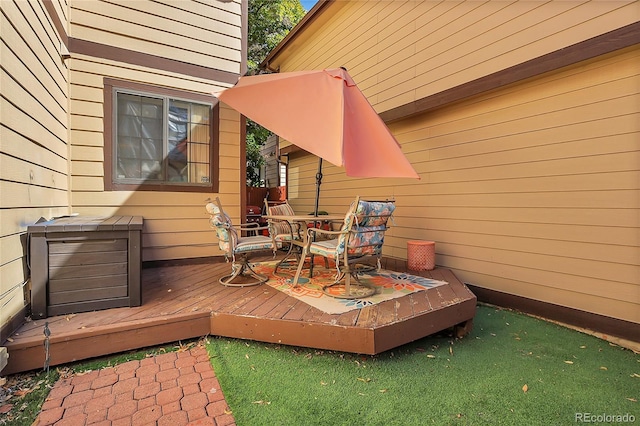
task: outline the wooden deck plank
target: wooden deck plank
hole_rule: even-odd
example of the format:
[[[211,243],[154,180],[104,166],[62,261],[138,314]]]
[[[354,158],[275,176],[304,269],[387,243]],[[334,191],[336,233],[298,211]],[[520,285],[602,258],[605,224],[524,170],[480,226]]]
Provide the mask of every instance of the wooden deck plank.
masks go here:
[[[267,313],[263,316],[266,318],[277,319],[281,319],[290,311],[297,301],[297,300],[291,297],[286,297],[283,299]]]
[[[379,307],[378,305],[370,305],[362,308],[356,324],[356,326],[366,328],[372,328],[376,326],[377,318]]]
[[[86,327],[96,326],[102,324],[106,321],[113,324],[132,319],[140,319],[172,313],[166,310],[178,299],[181,293],[189,295],[190,286],[186,285],[192,278],[210,272],[214,268],[208,268],[204,265],[194,265],[188,269],[173,267],[145,269],[142,280],[142,305],[133,309],[124,308],[105,318],[101,316],[90,316],[81,324]],[[180,287],[174,284],[180,282]]]
[[[312,307],[309,305],[301,301],[297,301],[292,307],[289,312],[286,313],[283,319],[287,320],[300,321]]]
[[[328,314],[266,285],[251,287],[225,287],[218,283],[219,276],[228,274],[230,266],[222,262],[207,263],[147,268],[142,269],[142,305],[65,315],[27,322],[6,343],[10,355],[8,367],[2,372],[8,374],[42,367],[44,361],[43,330],[46,322],[50,330],[51,365],[209,334],[332,350],[369,354],[379,353],[460,323],[471,320],[475,313],[476,297],[447,269],[415,272],[416,275],[447,280],[449,284],[341,314]],[[387,260],[384,267],[396,266],[401,273],[406,271],[406,261]]]
[[[395,322],[396,316],[396,309],[395,300],[388,300],[378,304],[379,310],[377,320],[377,325],[388,324]]]
[[[322,318],[324,317],[325,313],[318,309],[314,307],[312,307],[302,316],[301,320],[305,322],[321,322]]]
[[[439,272],[442,274],[444,280],[450,282],[451,287],[457,296],[462,299],[470,297],[475,298],[475,295],[468,289],[466,285],[465,285],[457,279],[451,270],[443,269]]]
[[[401,298],[395,299],[396,303],[395,309],[396,311],[396,316],[395,321],[401,321],[405,319],[410,318],[414,316],[413,303],[413,298],[412,295],[410,295]]]
[[[413,306],[414,310],[414,314],[418,315],[426,312],[431,310],[432,308],[427,295],[427,291],[421,291],[414,294],[412,298],[414,304]]]
[[[252,290],[252,287],[227,287],[226,290],[218,292],[216,296],[210,299],[212,299],[209,305],[212,311],[218,311],[225,306],[229,305],[238,298],[243,296]]]
[[[273,310],[283,301],[289,297],[284,293],[278,291],[277,294],[270,298],[252,312],[252,315],[258,317],[266,317]]]
[[[337,324],[343,326],[354,326],[356,323],[360,312],[361,311],[356,309],[347,312],[340,315],[337,321]]]
[[[96,327],[76,333],[51,334],[49,348],[51,366],[113,353],[162,344],[188,338],[192,338],[208,334],[210,327],[210,315],[206,313],[198,313],[193,315],[170,319],[154,318],[149,320],[130,323],[122,323],[116,327],[110,326]],[[27,342],[8,348],[10,352],[10,362],[2,374],[8,374],[42,368],[45,360],[45,355],[42,338],[36,346]]]
[[[219,312],[226,313],[232,313],[254,300],[258,299],[259,302],[264,293],[264,288],[265,287],[261,286],[250,287],[250,291],[246,292],[243,296],[238,298],[231,303],[219,309]]]
[[[282,293],[268,286],[261,286],[259,287],[262,291],[262,295],[252,300],[237,308],[233,313],[233,314],[241,316],[245,316],[250,315],[255,316],[254,311],[267,303],[272,305],[276,304],[269,299],[271,299],[278,296],[278,294]]]

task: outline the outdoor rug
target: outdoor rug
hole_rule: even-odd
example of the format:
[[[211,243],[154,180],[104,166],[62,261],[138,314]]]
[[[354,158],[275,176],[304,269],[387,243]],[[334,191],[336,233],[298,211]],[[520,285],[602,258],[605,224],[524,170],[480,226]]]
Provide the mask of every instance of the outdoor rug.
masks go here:
[[[387,270],[373,271],[359,275],[360,281],[376,287],[376,293],[369,297],[361,299],[337,299],[323,293],[322,288],[334,282],[336,269],[326,269],[323,264],[314,267],[314,278],[308,279],[308,269],[305,269],[297,287],[293,288],[291,284],[292,279],[285,276],[277,276],[273,274],[275,262],[267,262],[254,265],[254,269],[259,273],[269,276],[269,280],[266,284],[288,295],[306,303],[324,312],[331,314],[339,314],[373,305],[409,294],[447,284],[447,282]],[[280,268],[277,274],[288,275],[294,272],[285,272]]]

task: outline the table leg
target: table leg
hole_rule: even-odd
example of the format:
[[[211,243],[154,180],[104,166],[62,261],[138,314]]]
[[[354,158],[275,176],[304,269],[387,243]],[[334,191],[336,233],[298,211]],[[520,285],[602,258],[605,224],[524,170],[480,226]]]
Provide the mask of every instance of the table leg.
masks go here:
[[[307,246],[305,245],[302,250],[301,257],[299,261],[298,267],[292,284],[292,287],[296,287],[298,285],[298,281],[302,272],[303,267],[304,265],[304,261],[306,257],[307,253]]]
[[[289,242],[289,248],[287,252],[284,256],[275,266],[274,271],[274,275],[276,275],[279,267],[281,267],[284,263],[288,261],[293,252],[294,245],[296,245],[292,242]]]

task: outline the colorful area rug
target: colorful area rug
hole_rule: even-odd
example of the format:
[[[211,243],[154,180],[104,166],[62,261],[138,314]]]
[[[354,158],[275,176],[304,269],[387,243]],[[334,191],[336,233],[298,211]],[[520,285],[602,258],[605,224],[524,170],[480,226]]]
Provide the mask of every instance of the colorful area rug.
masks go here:
[[[339,314],[373,305],[409,294],[447,284],[447,282],[387,270],[373,271],[359,275],[360,281],[376,288],[376,293],[369,297],[361,299],[338,299],[327,295],[322,291],[323,287],[334,283],[336,269],[327,269],[322,265],[315,266],[313,279],[308,278],[308,269],[305,269],[297,287],[293,288],[291,284],[291,279],[284,276],[277,276],[273,274],[275,263],[269,262],[254,265],[254,269],[259,273],[269,276],[269,280],[266,284],[288,295],[306,303],[324,312],[331,314]],[[286,275],[290,273],[279,269],[278,274]]]

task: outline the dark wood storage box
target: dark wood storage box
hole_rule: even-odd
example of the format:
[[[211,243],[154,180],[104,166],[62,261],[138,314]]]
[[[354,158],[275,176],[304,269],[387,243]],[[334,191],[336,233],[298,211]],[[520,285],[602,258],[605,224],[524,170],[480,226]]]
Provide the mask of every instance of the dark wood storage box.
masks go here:
[[[31,292],[31,304],[32,318],[37,319],[58,315],[127,306],[139,306],[141,302],[140,284],[141,272],[141,235],[143,220],[141,216],[116,216],[108,218],[92,218],[76,216],[61,218],[28,226],[28,232],[30,244]]]

